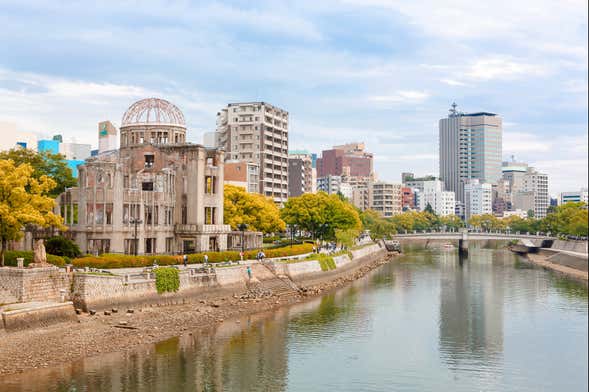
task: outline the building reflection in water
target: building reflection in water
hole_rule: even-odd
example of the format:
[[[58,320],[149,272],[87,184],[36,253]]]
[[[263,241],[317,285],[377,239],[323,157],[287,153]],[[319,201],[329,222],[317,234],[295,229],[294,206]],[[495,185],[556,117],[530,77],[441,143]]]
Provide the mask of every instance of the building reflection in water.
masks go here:
[[[444,252],[440,254],[441,283],[440,294],[439,335],[440,355],[451,370],[461,370],[476,369],[485,366],[500,366],[503,350],[503,326],[505,268],[495,268],[496,261],[492,251],[482,249],[470,248],[470,257],[461,261],[456,252]]]
[[[357,301],[358,288],[351,287],[290,307],[228,321],[204,331],[173,338],[126,353],[107,354],[51,369],[41,369],[35,372],[35,377],[12,376],[14,382],[2,384],[2,392],[23,391],[75,391],[79,390],[140,391],[278,391],[287,389],[289,333],[295,335],[302,334],[310,328],[329,331],[334,334],[346,325],[345,319],[353,314],[357,318],[363,313],[351,310]],[[313,345],[312,335],[308,342]]]

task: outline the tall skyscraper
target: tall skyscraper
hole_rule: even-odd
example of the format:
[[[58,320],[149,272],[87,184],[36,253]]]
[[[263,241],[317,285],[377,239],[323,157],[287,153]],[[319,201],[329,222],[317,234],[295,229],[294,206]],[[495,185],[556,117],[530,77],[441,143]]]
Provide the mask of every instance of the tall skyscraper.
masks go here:
[[[227,160],[243,160],[259,164],[260,174],[259,192],[279,203],[287,202],[288,194],[288,129],[289,113],[284,110],[264,102],[250,102],[246,103],[232,103],[217,113],[216,146],[225,150]]]
[[[502,146],[502,118],[496,114],[487,112],[463,113],[456,110],[456,104],[454,103],[447,118],[439,120],[439,160],[440,178],[446,185],[447,190],[455,192],[456,199],[461,202],[465,202],[464,189],[465,183],[472,179],[476,179],[483,183],[495,184],[501,178]]]

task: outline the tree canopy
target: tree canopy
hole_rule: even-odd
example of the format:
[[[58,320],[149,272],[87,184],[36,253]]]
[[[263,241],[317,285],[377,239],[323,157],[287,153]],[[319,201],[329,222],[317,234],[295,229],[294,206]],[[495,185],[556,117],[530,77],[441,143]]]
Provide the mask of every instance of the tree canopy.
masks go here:
[[[287,224],[296,225],[301,229],[310,232],[316,238],[334,239],[336,230],[345,230],[352,229],[359,230],[363,227],[358,213],[352,205],[342,200],[336,194],[330,195],[323,192],[313,194],[304,194],[300,196],[289,198],[280,214],[282,218]]]
[[[4,266],[4,256],[8,241],[20,239],[22,233],[21,229],[27,224],[33,224],[44,227],[54,226],[65,229],[62,223],[62,218],[52,212],[56,202],[50,195],[52,190],[56,185],[54,180],[45,175],[35,178],[33,167],[27,163],[16,165],[13,160],[0,160],[0,238],[2,245],[0,257],[0,264]]]
[[[259,231],[266,233],[280,232],[286,229],[285,223],[280,217],[279,209],[271,199],[259,194],[247,193],[243,188],[231,185],[224,185],[224,222],[236,230],[240,224],[248,224],[248,230]]]
[[[68,187],[72,187],[77,185],[77,180],[73,177],[72,170],[68,167],[63,155],[59,154],[53,154],[49,152],[42,152],[38,153],[29,149],[18,148],[7,151],[0,151],[0,158],[5,160],[9,159],[13,161],[16,166],[25,163],[30,165],[33,170],[32,177],[38,180],[43,176],[47,176],[54,180],[55,186],[48,190],[46,194],[55,198],[60,194]]]

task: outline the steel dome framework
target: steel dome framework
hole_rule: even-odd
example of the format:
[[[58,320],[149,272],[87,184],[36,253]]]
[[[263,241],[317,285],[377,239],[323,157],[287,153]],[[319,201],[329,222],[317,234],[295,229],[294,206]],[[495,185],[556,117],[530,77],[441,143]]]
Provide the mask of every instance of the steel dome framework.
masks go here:
[[[147,98],[136,102],[130,106],[123,116],[122,123],[122,127],[127,126],[144,124],[155,125],[169,125],[185,127],[185,119],[183,114],[178,107],[166,100],[157,98]]]
[[[186,125],[184,115],[178,107],[166,100],[157,98],[147,98],[136,102],[130,106],[123,116],[120,129],[121,147],[124,147],[141,144],[170,144],[185,143],[186,139]]]

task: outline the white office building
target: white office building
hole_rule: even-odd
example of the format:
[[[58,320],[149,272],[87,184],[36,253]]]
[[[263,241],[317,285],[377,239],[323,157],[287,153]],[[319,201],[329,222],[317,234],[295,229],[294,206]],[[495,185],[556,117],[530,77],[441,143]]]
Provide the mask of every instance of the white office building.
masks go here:
[[[455,195],[453,191],[444,191],[444,183],[439,180],[422,181],[422,190],[418,190],[417,195],[418,206],[421,211],[425,210],[428,204],[429,204],[437,215],[444,216],[453,215],[455,212]]]
[[[472,179],[464,185],[465,190],[464,194],[465,198],[465,219],[468,221],[473,215],[492,214],[492,185],[488,183],[483,183],[476,179]]]

